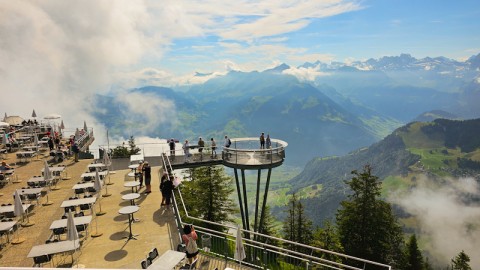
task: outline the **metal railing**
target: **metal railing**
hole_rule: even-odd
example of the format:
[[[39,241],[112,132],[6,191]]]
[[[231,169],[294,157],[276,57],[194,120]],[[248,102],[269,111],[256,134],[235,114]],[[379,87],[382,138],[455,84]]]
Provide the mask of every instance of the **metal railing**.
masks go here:
[[[247,234],[253,236],[254,239],[244,238],[244,243],[247,256],[246,260],[238,263],[254,268],[261,269],[316,269],[320,267],[331,269],[352,269],[357,270],[368,269],[368,266],[379,266],[390,270],[391,266],[384,264],[331,251],[255,232],[241,229],[234,226],[205,220],[200,218],[190,216],[183,199],[180,187],[177,188],[172,197],[175,218],[179,233],[180,243],[182,229],[185,224],[195,224],[195,229],[200,239],[202,239],[200,246],[204,253],[210,256],[214,256],[220,259],[224,259],[226,264],[229,261],[234,261],[235,239],[233,235],[225,232],[238,229]],[[169,160],[165,155],[162,155],[163,168],[166,168],[172,172]],[[197,224],[209,224],[221,230],[214,230]],[[191,222],[188,223],[182,220],[180,205],[182,206],[183,216]],[[334,260],[324,259],[323,256],[338,258],[338,261]]]

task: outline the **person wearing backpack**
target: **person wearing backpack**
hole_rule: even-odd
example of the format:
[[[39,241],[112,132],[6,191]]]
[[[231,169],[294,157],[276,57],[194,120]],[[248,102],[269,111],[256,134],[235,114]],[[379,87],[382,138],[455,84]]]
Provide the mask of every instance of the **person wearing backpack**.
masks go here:
[[[184,234],[182,235],[182,239],[185,244],[186,250],[186,255],[189,260],[189,264],[191,265],[196,258],[199,252],[196,242],[196,241],[198,237],[194,229],[193,225],[189,225],[188,224],[184,225],[183,230]]]

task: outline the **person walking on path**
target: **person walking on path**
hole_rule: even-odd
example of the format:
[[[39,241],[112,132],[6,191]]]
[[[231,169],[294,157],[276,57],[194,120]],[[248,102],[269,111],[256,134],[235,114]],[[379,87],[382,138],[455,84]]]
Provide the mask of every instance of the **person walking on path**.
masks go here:
[[[77,162],[78,162],[79,156],[79,148],[77,143],[75,141],[72,147],[72,150],[74,154],[74,161]]]
[[[150,167],[148,162],[146,161],[145,160],[144,164],[143,168],[142,168],[145,180],[145,185],[146,187],[145,194],[147,194],[151,193],[151,167]]]
[[[216,143],[213,137],[211,139],[211,145],[212,153],[211,157],[213,158],[217,156],[216,149]]]
[[[265,141],[264,132],[262,132],[260,136],[260,149],[265,149]]]
[[[163,185],[162,193],[165,192],[165,203],[168,208],[171,202],[172,193],[174,188],[172,180],[173,179],[173,175],[169,175]]]
[[[189,149],[190,146],[188,140],[185,140],[185,142],[183,146],[184,154],[184,163],[189,163],[188,158],[190,154]]]

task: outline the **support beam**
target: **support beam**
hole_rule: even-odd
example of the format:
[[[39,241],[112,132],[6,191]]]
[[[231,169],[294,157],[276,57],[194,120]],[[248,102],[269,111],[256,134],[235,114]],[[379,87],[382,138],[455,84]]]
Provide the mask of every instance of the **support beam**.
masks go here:
[[[260,186],[261,173],[261,169],[258,169],[257,178],[257,183],[256,196],[255,213],[254,230],[256,232],[258,231],[259,227],[257,227],[258,225],[258,212],[259,208]],[[254,237],[255,239],[255,236]]]
[[[244,200],[244,205],[245,221],[247,230],[250,230],[249,218],[248,209],[248,202],[246,188],[245,170],[243,169],[241,169],[242,180]],[[250,238],[248,233],[246,236],[246,237]]]
[[[268,169],[267,179],[265,188],[264,192],[264,196],[262,205],[260,222],[259,227],[259,233],[263,233],[264,232],[260,231],[260,228],[262,228],[264,222],[265,212],[266,205],[267,201],[269,187],[270,177],[271,179],[271,174],[272,168]]]
[[[242,219],[243,227],[245,229],[247,228],[245,222],[245,217],[243,209],[242,200],[241,192],[240,187],[238,175],[237,169],[234,169],[235,181],[236,179],[237,192],[239,201],[240,211]]]

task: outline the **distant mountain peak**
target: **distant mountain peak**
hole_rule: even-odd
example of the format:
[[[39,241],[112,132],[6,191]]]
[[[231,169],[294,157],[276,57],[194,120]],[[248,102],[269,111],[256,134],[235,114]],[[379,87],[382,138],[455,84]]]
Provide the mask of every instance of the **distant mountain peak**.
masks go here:
[[[284,71],[285,70],[290,69],[290,66],[284,63],[283,63],[278,66],[274,67],[275,68],[265,70],[264,72],[269,73],[280,73]]]

